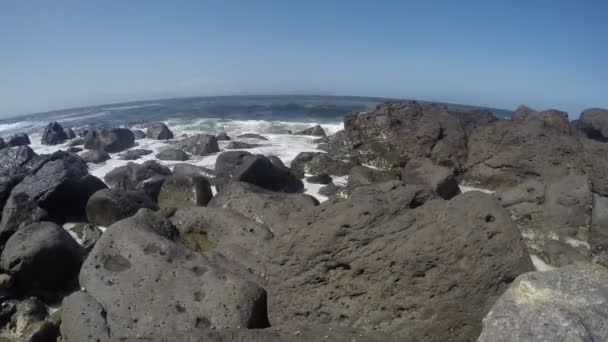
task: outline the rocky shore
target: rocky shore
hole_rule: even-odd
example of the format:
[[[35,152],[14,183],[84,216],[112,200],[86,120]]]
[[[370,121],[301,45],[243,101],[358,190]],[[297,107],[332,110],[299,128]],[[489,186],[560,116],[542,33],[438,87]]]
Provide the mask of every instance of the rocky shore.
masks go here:
[[[163,122],[150,123],[145,131],[122,128],[73,130],[53,121],[43,131],[41,145],[65,144],[66,150],[46,155],[34,153],[26,133],[0,139],[0,341],[601,341],[608,339],[608,163],[608,110],[592,109],[583,112],[579,120],[570,122],[566,113],[555,110],[538,111],[519,106],[510,120],[498,119],[489,112],[457,110],[442,105],[407,101],[380,105],[369,111],[346,114],[343,131],[328,136],[320,125],[293,134],[314,139],[321,151],[302,152],[287,165],[277,156],[255,154],[245,151],[268,139],[259,133],[237,136],[200,134],[178,137]],[[175,161],[170,168],[154,160],[136,161],[154,152],[137,146],[143,138],[167,141],[173,146],[156,154],[157,159]],[[102,179],[91,175],[89,168],[114,156],[132,161],[105,174]],[[187,163],[190,158],[217,155],[214,170]],[[304,193],[305,184],[318,184],[326,202]],[[345,185],[335,183],[336,177],[349,177]],[[463,185],[485,191],[465,191]]]

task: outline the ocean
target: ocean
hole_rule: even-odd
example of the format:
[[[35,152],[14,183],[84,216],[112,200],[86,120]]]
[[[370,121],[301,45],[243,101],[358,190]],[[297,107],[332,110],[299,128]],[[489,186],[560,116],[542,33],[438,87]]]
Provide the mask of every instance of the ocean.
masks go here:
[[[65,128],[95,127],[99,128],[122,127],[145,130],[146,122],[162,121],[172,130],[177,141],[181,137],[200,133],[213,134],[225,132],[232,137],[245,133],[256,133],[264,135],[268,140],[264,141],[245,139],[237,139],[241,141],[259,144],[262,146],[246,150],[252,153],[278,156],[287,166],[300,152],[318,151],[317,146],[313,141],[317,137],[294,135],[288,133],[305,129],[319,123],[329,136],[342,129],[344,115],[349,112],[365,111],[383,102],[395,100],[384,98],[321,96],[222,96],[172,99],[132,102],[62,110],[28,115],[0,121],[0,137],[5,138],[15,133],[24,132],[30,135],[31,147],[37,154],[44,154],[67,148],[68,143],[46,147],[40,143],[42,131],[49,122],[57,121]],[[156,153],[173,145],[175,141],[162,141],[147,139],[136,140],[136,149],[148,149],[155,152],[134,161],[125,161],[118,158],[119,153],[113,154],[111,159],[104,163],[96,165],[90,164],[90,173],[102,179],[105,174],[117,167],[131,162],[142,163],[148,160],[155,160]],[[213,169],[217,155],[202,157],[193,156],[188,163]],[[318,193],[319,185],[306,183],[306,191],[320,200],[326,199]],[[488,108],[484,108],[492,111],[497,117],[508,117],[512,115],[510,111]],[[346,182],[344,178],[334,177],[334,183],[339,185]],[[179,162],[158,161],[170,167]],[[460,108],[477,108],[471,106],[457,105],[448,105]],[[220,149],[224,148],[229,142],[220,142]]]

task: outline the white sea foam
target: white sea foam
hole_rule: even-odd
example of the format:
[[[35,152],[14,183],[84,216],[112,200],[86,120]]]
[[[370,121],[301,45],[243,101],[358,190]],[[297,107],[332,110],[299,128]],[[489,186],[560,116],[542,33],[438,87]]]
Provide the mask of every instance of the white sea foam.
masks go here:
[[[496,192],[488,189],[479,188],[465,185],[460,184],[459,187],[462,193],[464,193],[472,191],[479,191],[488,194],[493,194]]]

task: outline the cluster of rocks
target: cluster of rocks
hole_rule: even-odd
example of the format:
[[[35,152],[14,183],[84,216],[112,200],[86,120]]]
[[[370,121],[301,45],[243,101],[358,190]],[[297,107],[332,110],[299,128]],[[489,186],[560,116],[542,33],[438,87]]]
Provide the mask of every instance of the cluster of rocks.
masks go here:
[[[86,132],[84,141],[95,147],[79,156],[69,151],[37,156],[27,145],[0,149],[0,300],[0,339],[34,341],[176,341],[398,341],[406,339],[420,341],[605,340],[608,336],[607,304],[608,192],[604,172],[607,127],[601,110],[586,111],[579,121],[571,124],[564,113],[519,107],[511,120],[498,120],[489,112],[455,110],[441,105],[410,102],[384,104],[368,112],[347,114],[344,131],[328,137],[316,127],[295,134],[321,137],[319,143],[325,152],[302,152],[287,167],[279,158],[235,150],[218,154],[214,171],[182,162],[171,170],[155,161],[123,165],[106,174],[103,182],[89,174],[86,165],[125,148],[136,134],[115,129]],[[160,151],[158,159],[185,161],[192,155],[219,153],[218,141],[232,140],[225,133],[217,136],[199,134],[176,142],[180,149]],[[328,200],[322,203],[303,193],[304,180],[322,185]],[[145,137],[164,140],[175,138],[165,125],[150,124]],[[530,252],[557,269],[535,273]],[[459,181],[495,191],[460,193]],[[333,183],[334,176],[349,176],[344,186]],[[238,138],[262,140],[261,136],[249,134]],[[50,307],[60,304],[62,309],[52,314]],[[60,135],[53,123],[50,136]]]

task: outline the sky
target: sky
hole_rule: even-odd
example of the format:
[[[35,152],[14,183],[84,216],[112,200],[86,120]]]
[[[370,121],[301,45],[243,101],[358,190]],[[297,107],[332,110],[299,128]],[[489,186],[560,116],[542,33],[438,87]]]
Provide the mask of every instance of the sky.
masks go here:
[[[36,112],[90,105],[170,97],[245,94],[304,94],[378,96],[437,101],[511,109],[522,103],[538,109],[556,108],[569,112],[572,119],[587,107],[608,107],[608,0],[415,1],[265,0],[130,1],[0,0],[0,118]]]

